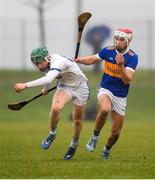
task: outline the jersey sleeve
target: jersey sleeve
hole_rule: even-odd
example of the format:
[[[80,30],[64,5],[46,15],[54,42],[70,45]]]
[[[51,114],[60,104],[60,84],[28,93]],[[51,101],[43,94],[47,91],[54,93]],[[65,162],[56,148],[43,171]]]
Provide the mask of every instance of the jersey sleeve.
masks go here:
[[[43,77],[35,80],[33,81],[27,82],[26,85],[27,87],[31,87],[44,86],[49,84],[56,78],[59,73],[58,71],[50,71],[46,74],[47,75]]]
[[[107,49],[108,48],[103,48],[102,50],[98,52],[97,57],[101,60],[105,60],[106,59]]]
[[[138,62],[138,56],[136,55],[134,55],[130,60],[127,65],[126,68],[129,69],[135,70],[137,66]]]

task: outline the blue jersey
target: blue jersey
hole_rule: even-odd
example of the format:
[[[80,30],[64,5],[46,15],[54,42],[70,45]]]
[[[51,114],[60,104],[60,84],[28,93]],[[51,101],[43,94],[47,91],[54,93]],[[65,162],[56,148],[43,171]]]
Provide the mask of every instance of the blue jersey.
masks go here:
[[[115,56],[116,58],[117,53],[115,49],[115,47],[107,47],[103,49],[98,53],[99,58],[104,60],[105,61],[103,71],[103,75],[100,83],[100,87],[110,90],[115,96],[119,97],[123,97],[123,98],[127,96],[129,88],[129,84],[127,85],[125,85],[121,79],[120,71],[118,66],[116,63]],[[138,57],[136,53],[130,49],[129,50],[129,51],[123,55],[125,60],[124,66],[127,68],[129,68],[134,71],[136,68],[138,61]]]

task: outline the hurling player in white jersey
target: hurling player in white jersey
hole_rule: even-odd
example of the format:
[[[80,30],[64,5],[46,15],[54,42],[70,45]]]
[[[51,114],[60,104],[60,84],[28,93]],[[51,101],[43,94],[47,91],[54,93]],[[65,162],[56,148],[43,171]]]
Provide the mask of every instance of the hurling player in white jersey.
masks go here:
[[[95,151],[96,144],[98,140],[100,132],[102,129],[106,121],[107,116],[111,111],[111,118],[112,122],[111,127],[111,132],[106,144],[103,148],[102,153],[102,159],[109,159],[110,155],[110,151],[112,147],[117,141],[120,135],[121,130],[123,125],[125,114],[126,104],[126,100],[128,93],[130,83],[133,78],[138,61],[138,56],[133,50],[129,49],[129,45],[132,39],[133,34],[131,29],[125,28],[120,28],[115,31],[114,36],[114,46],[105,47],[95,55],[78,58],[75,61],[79,63],[88,65],[103,61],[104,61],[104,65],[102,78],[99,87],[98,98],[99,108],[97,116],[94,130],[93,134],[90,139],[90,140],[86,146],[86,149],[91,152]]]
[[[46,72],[45,76],[35,80],[29,82],[23,83],[18,83],[15,85],[15,89],[18,93],[27,88],[35,87],[39,86],[43,86],[42,93],[46,95],[49,88],[50,83],[55,79],[59,80],[57,84],[57,89],[53,97],[50,114],[49,113],[50,127],[50,132],[47,138],[44,139],[42,143],[42,149],[48,149],[56,137],[56,131],[60,112],[69,101],[73,102],[73,130],[73,136],[69,147],[67,151],[64,156],[64,160],[68,160],[72,159],[75,153],[82,128],[82,120],[84,111],[89,95],[89,89],[87,83],[87,78],[82,72],[77,64],[72,59],[68,58],[55,54],[50,55],[47,49],[43,47],[40,47],[33,50],[31,54],[31,62],[42,72]]]

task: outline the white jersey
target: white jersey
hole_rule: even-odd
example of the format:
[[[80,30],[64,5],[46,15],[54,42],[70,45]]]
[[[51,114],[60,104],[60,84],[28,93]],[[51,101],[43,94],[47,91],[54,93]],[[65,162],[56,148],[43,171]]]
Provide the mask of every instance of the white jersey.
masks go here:
[[[69,58],[61,56],[57,54],[53,54],[52,56],[51,54],[51,60],[49,69],[46,71],[46,75],[43,77],[33,81],[29,82],[26,83],[27,87],[43,86],[47,86],[56,78],[57,78],[59,83],[61,83],[65,85],[72,86],[79,86],[77,85],[84,81],[87,81],[87,79],[86,77],[80,69],[76,62],[73,60]]]
[[[59,82],[66,85],[73,86],[77,85],[83,80],[87,80],[86,76],[83,73],[80,69],[76,62],[73,62],[75,61],[71,59],[66,57],[63,57],[57,54],[55,54],[51,56],[51,59],[50,70],[54,70],[55,69],[59,71],[59,73],[57,77],[58,81]]]

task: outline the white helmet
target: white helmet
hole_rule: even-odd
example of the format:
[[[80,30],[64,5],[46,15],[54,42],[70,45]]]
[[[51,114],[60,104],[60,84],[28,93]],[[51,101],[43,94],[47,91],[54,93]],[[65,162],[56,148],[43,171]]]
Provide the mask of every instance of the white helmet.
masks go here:
[[[131,29],[125,28],[120,28],[115,31],[114,36],[118,36],[124,38],[125,40],[125,41],[129,42],[130,39],[130,42],[133,36],[133,33]]]

